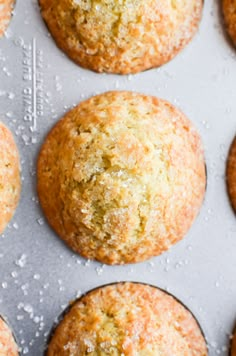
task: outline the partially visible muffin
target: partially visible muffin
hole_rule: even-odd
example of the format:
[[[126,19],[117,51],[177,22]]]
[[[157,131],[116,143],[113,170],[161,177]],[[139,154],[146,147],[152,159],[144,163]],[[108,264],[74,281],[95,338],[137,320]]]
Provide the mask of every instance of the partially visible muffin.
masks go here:
[[[236,137],[235,137],[230,148],[229,154],[228,157],[226,173],[227,187],[230,200],[233,208],[236,213]]]
[[[93,356],[98,355],[129,356],[133,355],[142,356],[172,355],[179,356],[207,356],[207,349],[205,341],[198,324],[191,313],[173,297],[154,287],[137,283],[119,283],[94,290],[75,302],[54,331],[46,353],[47,356],[89,355]]]
[[[154,67],[160,66],[171,59],[191,40],[197,29],[201,17],[203,4],[203,0],[160,0],[129,0],[125,1],[111,0],[79,0],[75,1],[61,0],[39,0],[43,17],[58,46],[72,59],[81,66],[99,72],[118,73],[123,74],[139,72]]]
[[[0,37],[3,35],[10,21],[11,16],[15,0],[0,0]]]
[[[12,135],[8,128],[6,128],[0,121],[0,232],[1,234],[12,217],[14,213],[19,200],[21,183],[20,182],[20,167],[18,151],[16,146]]]
[[[234,333],[231,345],[231,356],[236,356],[236,332],[234,332]]]
[[[206,181],[203,151],[200,137],[191,123],[183,114],[168,102],[154,97],[130,92],[108,92],[85,101],[65,115],[50,132],[43,145],[39,155],[37,172],[38,176],[38,189],[39,199],[49,223],[57,233],[73,250],[90,259],[96,259],[104,263],[115,264],[138,262],[160,254],[184,237],[198,213],[204,197]]]
[[[226,26],[228,33],[230,36],[235,46],[236,44],[236,0],[223,0],[223,12]]]
[[[19,355],[17,346],[15,340],[11,331],[5,321],[0,317],[0,355],[3,356],[17,356]]]

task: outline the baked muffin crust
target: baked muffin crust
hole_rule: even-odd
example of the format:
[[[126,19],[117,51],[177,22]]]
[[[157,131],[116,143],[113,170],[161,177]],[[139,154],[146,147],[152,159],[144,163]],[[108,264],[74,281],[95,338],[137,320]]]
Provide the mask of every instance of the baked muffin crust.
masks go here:
[[[0,316],[0,355],[3,356],[17,356],[19,355],[17,346],[12,333],[11,331],[3,319]]]
[[[58,46],[72,59],[81,66],[99,72],[118,73],[122,74],[135,73],[154,67],[158,67],[171,59],[191,40],[197,29],[201,17],[203,0],[128,0],[124,1],[112,0],[39,0],[43,17],[50,31]]]
[[[14,0],[0,0],[0,37],[3,36],[4,33],[10,21],[13,8],[13,6],[15,2]]]
[[[234,210],[236,213],[236,137],[235,137],[232,143],[229,153],[228,157],[226,173],[227,185],[228,192],[231,203]]]
[[[236,334],[234,331],[234,333],[231,345],[231,356],[236,356]]]
[[[199,211],[204,195],[206,182],[203,152],[200,137],[188,119],[178,110],[168,102],[150,96],[129,92],[108,92],[81,103],[56,124],[47,137],[40,152],[38,162],[38,193],[40,202],[49,223],[57,233],[73,250],[90,259],[96,259],[104,263],[117,264],[142,261],[165,251],[185,235]]]
[[[21,184],[20,181],[20,167],[18,151],[14,141],[14,139],[9,129],[0,122],[0,232],[1,234],[12,217],[14,213],[19,200]]]
[[[227,30],[235,46],[236,44],[236,0],[222,0],[223,2],[223,11],[226,27]]]
[[[137,283],[120,283],[103,287],[90,292],[75,303],[59,324],[54,333],[48,347],[47,356],[91,355],[134,356],[157,356],[161,355],[190,356],[207,356],[207,350],[204,338],[198,325],[192,314],[175,299],[157,288]]]

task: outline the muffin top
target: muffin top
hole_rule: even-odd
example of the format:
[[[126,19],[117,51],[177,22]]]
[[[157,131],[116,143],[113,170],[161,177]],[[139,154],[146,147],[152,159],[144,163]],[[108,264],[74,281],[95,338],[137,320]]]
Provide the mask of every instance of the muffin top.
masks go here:
[[[134,73],[164,64],[175,56],[191,39],[196,32],[202,11],[203,0],[129,0],[124,1],[116,0],[39,0],[43,16],[49,29],[57,43],[75,62],[84,67],[100,72],[121,73],[121,74]]]
[[[48,221],[62,239],[75,251],[88,258],[111,264],[117,264],[141,261],[161,253],[183,237],[191,225],[200,208],[204,196],[206,180],[203,153],[199,135],[185,116],[168,102],[149,96],[128,92],[108,92],[85,101],[65,115],[50,132],[40,152],[38,163],[38,193],[41,204]]]
[[[7,325],[0,316],[0,355],[3,356],[18,356],[18,349],[15,341],[11,331]]]
[[[236,44],[236,0],[223,0],[223,10],[225,22],[227,29],[228,32],[235,46]]]
[[[10,20],[13,7],[15,0],[0,0],[0,37],[3,35],[8,25]]]
[[[6,128],[0,121],[0,232],[1,234],[12,217],[16,208],[19,199],[20,193],[20,167],[19,160],[18,151],[16,146],[12,135],[8,128]]]
[[[119,283],[97,289],[89,293],[74,303],[54,332],[48,346],[47,356],[111,355],[116,356],[165,356],[169,355],[182,356],[207,356],[207,351],[205,341],[200,329],[192,314],[173,297],[154,287],[136,283]]]
[[[236,137],[235,137],[232,143],[229,153],[228,157],[226,175],[228,192],[231,203],[234,210],[236,213]]]

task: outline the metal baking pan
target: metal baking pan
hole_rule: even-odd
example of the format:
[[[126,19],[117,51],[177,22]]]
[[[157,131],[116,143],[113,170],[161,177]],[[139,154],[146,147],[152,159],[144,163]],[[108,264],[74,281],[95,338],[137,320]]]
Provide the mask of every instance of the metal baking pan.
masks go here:
[[[236,53],[224,33],[219,2],[215,0],[205,1],[203,18],[198,33],[190,44],[173,60],[165,66],[132,76],[98,74],[79,68],[58,49],[50,36],[41,17],[36,0],[17,0],[13,17],[5,37],[0,40],[0,118],[13,132],[20,152],[22,168],[22,190],[20,203],[13,219],[0,240],[0,312],[9,322],[20,345],[22,355],[42,356],[47,338],[55,319],[70,302],[83,293],[102,285],[122,280],[137,281],[152,284],[168,291],[185,304],[197,318],[207,339],[210,355],[228,355],[229,340],[235,323],[236,309],[236,220],[228,200],[225,184],[225,166],[228,149],[236,131],[236,100],[235,91],[236,69]],[[204,141],[208,178],[206,197],[200,214],[186,237],[169,251],[144,263],[122,266],[108,266],[85,260],[68,249],[48,226],[39,207],[36,192],[36,159],[41,144],[47,132],[64,113],[74,105],[95,94],[114,89],[136,91],[157,96],[168,100],[181,109],[196,125]]]

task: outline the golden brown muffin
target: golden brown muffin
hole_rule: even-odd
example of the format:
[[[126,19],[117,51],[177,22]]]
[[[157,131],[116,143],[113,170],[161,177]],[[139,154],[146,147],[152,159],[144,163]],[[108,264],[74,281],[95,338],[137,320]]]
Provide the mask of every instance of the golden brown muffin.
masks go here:
[[[0,0],[0,37],[3,35],[8,25],[10,20],[13,7],[15,1],[13,0]]]
[[[207,350],[205,341],[198,324],[190,312],[175,299],[157,288],[137,283],[119,283],[97,289],[89,293],[74,303],[53,334],[48,347],[46,356],[77,356],[88,355],[95,356],[99,355],[120,356],[168,356],[207,356]]]
[[[0,121],[0,232],[1,234],[12,217],[17,206],[20,194],[20,172],[18,151],[16,146],[12,135],[8,128],[6,128]]]
[[[203,0],[128,0],[124,1],[114,0],[39,0],[43,17],[58,46],[72,59],[81,66],[98,72],[121,73],[119,74],[136,73],[154,67],[160,66],[171,59],[191,40],[197,29],[201,17]]]
[[[236,0],[223,0],[223,11],[226,27],[229,34],[235,46],[236,44]]]
[[[19,355],[17,346],[12,333],[11,331],[5,322],[0,318],[0,356],[17,356]]]
[[[108,92],[83,102],[65,115],[50,132],[40,152],[38,163],[38,192],[41,205],[50,224],[57,233],[73,250],[90,259],[96,259],[107,264],[118,264],[142,261],[165,251],[184,236],[198,213],[204,196],[206,180],[203,152],[200,137],[188,119],[170,103],[153,97],[130,92]]]
[[[236,212],[236,137],[235,137],[232,144],[230,149],[228,158],[227,165],[226,175],[228,192],[232,206],[235,212]]]

